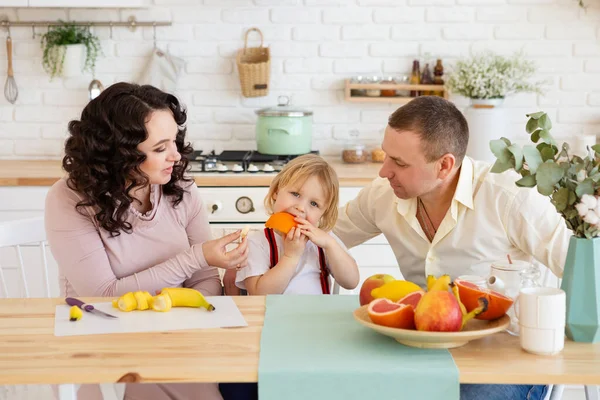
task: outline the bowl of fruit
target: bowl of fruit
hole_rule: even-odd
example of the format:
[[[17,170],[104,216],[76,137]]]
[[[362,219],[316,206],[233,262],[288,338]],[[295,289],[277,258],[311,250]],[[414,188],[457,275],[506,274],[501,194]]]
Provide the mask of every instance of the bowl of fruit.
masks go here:
[[[379,333],[390,337],[407,346],[423,348],[452,348],[459,347],[471,341],[505,330],[510,325],[510,319],[506,312],[513,305],[513,300],[490,290],[458,281],[452,282],[448,274],[437,278],[429,275],[426,292],[413,283],[388,278],[385,282],[378,274],[379,278],[367,279],[361,288],[361,306],[354,311],[354,318],[361,324]],[[373,287],[375,279],[380,279],[380,286]],[[362,294],[365,284],[369,287]]]

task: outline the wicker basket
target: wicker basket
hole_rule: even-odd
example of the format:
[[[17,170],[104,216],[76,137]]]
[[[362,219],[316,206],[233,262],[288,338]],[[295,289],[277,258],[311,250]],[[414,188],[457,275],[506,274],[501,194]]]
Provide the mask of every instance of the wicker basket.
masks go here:
[[[238,51],[236,60],[239,74],[242,93],[244,97],[259,97],[268,95],[270,75],[270,52],[268,47],[263,47],[263,33],[257,28],[251,28],[246,33],[245,37],[244,48]],[[253,31],[257,31],[261,38],[261,42],[260,47],[247,47],[249,33]]]

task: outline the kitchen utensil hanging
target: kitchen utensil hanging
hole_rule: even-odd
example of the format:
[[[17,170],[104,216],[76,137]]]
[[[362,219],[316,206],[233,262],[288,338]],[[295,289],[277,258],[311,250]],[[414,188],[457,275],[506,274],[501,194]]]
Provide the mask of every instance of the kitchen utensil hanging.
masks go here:
[[[270,60],[270,52],[269,48],[263,46],[263,34],[259,29],[252,27],[246,32],[244,42],[244,48],[238,51],[236,61],[238,69],[242,93],[244,97],[258,97],[267,96],[269,91],[270,70],[271,65]],[[261,42],[260,47],[248,47],[248,36],[253,31],[259,33]]]
[[[11,104],[15,103],[18,97],[18,88],[16,82],[14,78],[14,74],[12,62],[12,39],[10,35],[10,28],[11,27],[7,26],[8,34],[6,41],[8,62],[7,79],[5,84],[4,93],[5,97]]]
[[[171,54],[166,50],[162,50],[158,48],[156,40],[156,25],[153,28],[153,36],[154,46],[150,58],[141,72],[135,81],[137,84],[146,84],[154,86],[166,92],[173,93],[176,91],[178,81],[185,64],[184,60]]]

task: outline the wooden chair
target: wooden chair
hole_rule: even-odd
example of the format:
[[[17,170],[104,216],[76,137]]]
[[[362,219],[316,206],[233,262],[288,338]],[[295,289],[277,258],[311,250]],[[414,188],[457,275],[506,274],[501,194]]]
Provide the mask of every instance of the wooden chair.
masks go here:
[[[47,251],[46,235],[43,217],[0,222],[0,249],[6,258],[0,257],[0,296],[6,298],[52,297],[49,273],[49,259]],[[58,394],[59,400],[77,400],[77,384],[63,384],[58,386]],[[19,385],[3,388],[11,398],[17,398],[18,393],[26,393],[39,390],[33,386]],[[111,384],[101,385],[101,391],[105,400],[118,399],[112,393],[116,391]],[[42,280],[36,279],[39,275],[41,269]],[[20,285],[13,285],[16,281],[20,281]],[[34,261],[36,251],[39,257]]]

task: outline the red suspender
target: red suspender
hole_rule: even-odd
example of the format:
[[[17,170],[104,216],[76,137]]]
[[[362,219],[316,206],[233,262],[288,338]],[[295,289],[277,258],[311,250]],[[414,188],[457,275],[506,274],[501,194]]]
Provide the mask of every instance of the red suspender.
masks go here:
[[[264,231],[266,237],[269,244],[270,252],[270,264],[271,262],[270,268],[273,268],[278,262],[278,250],[276,244],[276,242],[273,230],[269,228],[265,228]]]
[[[326,265],[324,251],[319,246],[318,251],[319,255],[320,277],[320,281],[323,294],[330,294],[329,281],[328,279],[329,275]],[[273,230],[269,228],[264,229],[265,236],[269,244],[271,268],[273,268],[278,262],[278,251],[275,236]]]
[[[320,274],[320,278],[321,286],[323,294],[330,294],[329,282],[328,278],[329,274],[326,265],[324,252],[322,248],[318,247],[319,256]]]

